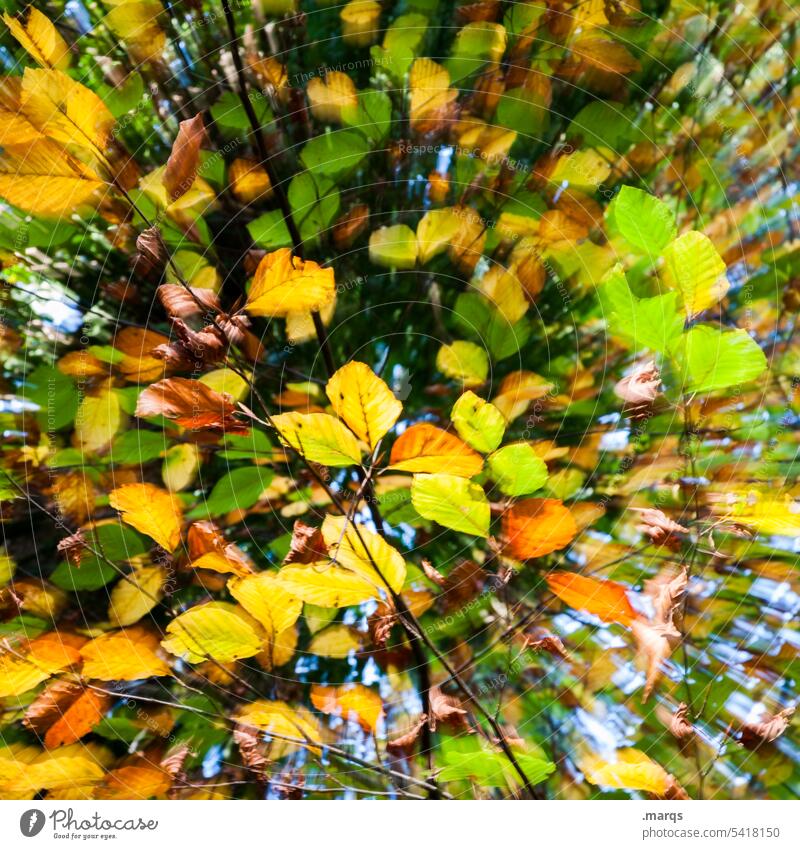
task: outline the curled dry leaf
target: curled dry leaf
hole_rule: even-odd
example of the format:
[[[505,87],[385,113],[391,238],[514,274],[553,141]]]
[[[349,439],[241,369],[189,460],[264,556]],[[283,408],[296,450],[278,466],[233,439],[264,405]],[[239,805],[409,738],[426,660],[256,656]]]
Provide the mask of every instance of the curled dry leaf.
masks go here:
[[[136,271],[146,275],[155,272],[162,272],[166,264],[168,257],[161,234],[157,226],[153,226],[144,230],[136,239],[137,255],[135,261]]]
[[[444,585],[446,581],[446,577],[433,566],[429,560],[423,558],[421,562],[421,567],[425,576],[435,584],[440,587]]]
[[[642,521],[637,527],[639,531],[649,537],[654,543],[659,544],[667,542],[674,538],[675,533],[688,533],[689,529],[675,522],[659,509],[649,508],[630,508],[639,513]]]
[[[256,728],[250,725],[236,723],[233,732],[233,739],[239,750],[244,765],[262,778],[269,762],[267,755],[267,747]]]
[[[661,380],[659,371],[656,367],[653,360],[648,362],[636,365],[631,373],[619,381],[614,388],[614,393],[632,407],[651,404],[655,399],[658,393]]]
[[[432,686],[429,693],[429,701],[431,714],[429,722],[431,730],[435,731],[438,723],[446,724],[451,730],[472,730],[467,719],[467,711],[463,708],[458,698],[444,693],[439,686]]]
[[[410,756],[423,728],[428,720],[427,714],[422,714],[408,730],[399,736],[387,742],[386,747],[388,751],[397,756]]]
[[[689,710],[687,704],[682,702],[675,711],[670,720],[669,729],[671,734],[683,744],[695,736],[695,729],[688,717]]]
[[[572,660],[561,639],[555,635],[548,633],[538,633],[534,635],[526,635],[525,640],[525,647],[533,651],[545,651],[564,660]]]
[[[764,743],[772,742],[781,736],[789,728],[790,721],[796,710],[795,706],[790,706],[773,715],[768,715],[765,719],[758,722],[744,723],[741,729],[740,742],[745,748],[753,749]]]
[[[442,587],[442,591],[440,595],[445,611],[461,608],[480,594],[488,577],[488,573],[472,561],[461,561],[447,576]]]
[[[373,614],[368,617],[368,628],[372,644],[378,649],[385,649],[392,627],[399,621],[395,610],[388,602],[381,600]]]
[[[163,183],[171,200],[175,201],[184,195],[192,186],[196,178],[199,159],[200,148],[205,138],[205,129],[201,113],[192,118],[181,122],[178,133],[164,171]]]
[[[187,288],[179,284],[163,284],[156,289],[158,297],[163,307],[170,317],[183,319],[201,315],[204,309],[214,312],[218,311],[221,307],[217,294],[211,289],[192,287]]]
[[[79,529],[76,533],[64,538],[58,543],[57,548],[58,553],[64,556],[71,566],[76,568],[80,567],[82,555],[87,548],[87,544],[86,539],[82,531]]]
[[[214,428],[232,431],[245,429],[244,425],[235,418],[236,407],[231,396],[226,393],[219,393],[200,381],[174,377],[162,380],[150,386],[139,395],[135,413],[139,417],[163,416],[174,421],[180,425],[191,429]]]
[[[307,525],[300,520],[296,520],[293,527],[292,537],[289,550],[284,560],[284,564],[297,563],[305,564],[325,560],[328,556],[328,548],[323,536],[321,529]]]

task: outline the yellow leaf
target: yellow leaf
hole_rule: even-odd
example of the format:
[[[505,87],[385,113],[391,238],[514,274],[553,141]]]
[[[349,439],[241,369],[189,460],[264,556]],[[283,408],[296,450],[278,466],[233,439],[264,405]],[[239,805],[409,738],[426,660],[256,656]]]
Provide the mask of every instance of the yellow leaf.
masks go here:
[[[608,159],[592,148],[585,150],[578,150],[559,159],[549,178],[552,184],[559,184],[566,183],[573,187],[592,189],[596,188],[607,179],[611,171],[611,165]]]
[[[726,266],[711,240],[704,234],[698,231],[688,231],[671,242],[663,251],[664,269],[664,281],[666,285],[680,292],[688,319],[715,304],[728,292],[729,283],[725,275]]]
[[[499,265],[494,265],[477,283],[478,290],[493,304],[500,314],[508,322],[507,331],[511,331],[511,326],[522,318],[528,310],[529,302],[524,289],[517,276]]]
[[[303,741],[312,752],[319,754],[321,738],[319,730],[310,718],[281,701],[256,700],[246,706],[237,714],[236,719],[238,723],[257,727],[269,734],[292,738],[296,741]]]
[[[184,489],[194,482],[200,467],[200,455],[198,446],[187,443],[170,446],[165,455],[162,467],[162,479],[169,492],[177,492]]]
[[[25,68],[21,91],[21,109],[30,122],[49,138],[61,145],[98,151],[103,151],[108,143],[115,119],[103,102],[96,94],[59,70]]]
[[[383,712],[382,700],[376,692],[358,684],[347,684],[337,687],[314,684],[311,690],[310,698],[314,707],[324,713],[357,721],[365,731],[374,733]]]
[[[21,20],[4,13],[3,19],[12,34],[31,57],[41,66],[47,68],[55,68],[64,71],[70,66],[69,47],[50,20],[41,12],[31,5],[26,10],[27,19]]]
[[[296,412],[290,412],[271,417],[272,421],[283,442],[295,450],[310,461],[329,466],[348,466],[359,462],[361,458],[361,451],[355,437],[342,422],[332,416],[322,413],[303,414]]]
[[[523,371],[516,371],[506,376],[500,384],[498,395],[492,400],[493,405],[500,410],[507,423],[511,422],[527,410],[531,402],[547,395],[553,390],[553,384],[533,372]]]
[[[326,392],[336,413],[360,439],[373,449],[390,428],[394,425],[402,411],[402,403],[396,399],[387,385],[364,363],[353,361],[342,367],[331,377],[326,386]]]
[[[669,774],[659,765],[654,762],[644,753],[635,748],[616,750],[617,761],[609,762],[597,757],[588,758],[580,766],[586,778],[592,784],[615,789],[641,790],[659,796],[665,795],[671,783]]]
[[[230,395],[235,401],[239,401],[245,398],[248,393],[250,388],[248,382],[239,373],[227,368],[223,368],[210,371],[200,377],[198,381],[218,393]]]
[[[263,648],[256,657],[257,662],[266,670],[270,671],[289,662],[294,655],[298,640],[298,630],[295,624],[276,634],[273,639],[267,639]]]
[[[113,33],[124,40],[137,62],[150,61],[159,57],[166,46],[166,35],[157,22],[157,16],[164,11],[160,2],[139,2],[135,0],[113,0],[108,4],[116,6],[106,16],[104,20]]]
[[[243,203],[248,204],[267,198],[271,195],[272,189],[269,177],[265,169],[254,160],[242,158],[237,158],[230,164],[228,176],[234,196]]]
[[[340,659],[344,659],[352,652],[358,651],[363,645],[358,633],[348,626],[339,624],[327,628],[313,637],[307,649],[309,653],[319,656]]]
[[[155,653],[159,645],[158,637],[140,627],[116,631],[104,634],[92,640],[79,650],[83,659],[82,675],[87,679],[131,681],[153,677],[171,675],[168,665]]]
[[[278,573],[267,571],[244,577],[234,577],[228,580],[228,589],[234,599],[255,619],[263,626],[270,639],[274,639],[279,633],[291,627],[297,621],[302,609],[302,602],[288,593],[278,578]]]
[[[326,563],[313,563],[306,565],[292,565],[283,567],[279,573],[279,581],[286,591],[306,602],[317,606],[338,608],[356,605],[373,598],[380,598],[380,591],[372,582],[346,569]]]
[[[101,785],[96,788],[93,798],[100,800],[132,800],[165,799],[173,781],[172,776],[164,769],[155,765],[139,766],[127,765],[107,773]]]
[[[470,478],[479,473],[483,467],[483,458],[454,435],[427,423],[419,423],[410,427],[397,439],[392,447],[389,469],[410,472],[445,473]]]
[[[355,107],[358,102],[356,87],[352,80],[344,73],[337,71],[328,72],[324,77],[315,77],[308,83],[307,94],[311,107],[312,115],[321,121],[331,123],[340,123],[342,110],[347,107]]]
[[[449,345],[441,345],[436,360],[436,368],[448,377],[459,380],[467,387],[480,385],[487,379],[489,370],[489,360],[486,351],[475,343],[458,340]]]
[[[406,574],[406,564],[401,554],[384,540],[382,536],[355,524],[344,516],[335,516],[327,515],[322,526],[322,534],[330,553],[332,561],[373,583],[381,589],[385,589],[387,583],[395,592],[400,592],[404,583]]]
[[[46,139],[41,139],[22,149],[6,149],[0,159],[0,197],[27,212],[49,218],[58,218],[71,215],[82,205],[96,205],[100,198],[98,190],[103,187],[102,181],[79,164],[65,156],[56,145]]]
[[[105,773],[103,764],[108,761],[108,751],[92,744],[76,743],[51,752],[43,752],[35,747],[23,747],[18,744],[0,749],[0,792],[36,793],[42,790],[56,790],[72,788],[73,792],[78,788],[98,783]]]
[[[115,509],[119,510],[123,521],[151,538],[167,551],[172,552],[179,545],[182,516],[180,505],[176,498],[166,491],[149,483],[125,484],[109,494],[109,503]]]
[[[427,58],[415,59],[410,71],[409,84],[411,94],[410,103],[410,121],[412,129],[422,132],[439,128],[448,118],[458,94],[455,89],[450,88],[450,75],[445,68]]]
[[[138,568],[117,583],[111,593],[108,615],[113,624],[122,627],[134,624],[153,609],[163,596],[163,589],[167,576],[163,567],[157,565]]]
[[[398,224],[377,229],[370,235],[369,244],[369,255],[371,262],[387,268],[410,269],[416,265],[418,248],[416,236],[409,226],[403,224]]]
[[[381,5],[375,0],[350,0],[339,13],[342,23],[342,35],[344,43],[354,47],[362,47],[370,45],[376,41],[380,32],[379,20],[381,13]]]
[[[316,338],[316,330],[311,312],[291,312],[286,315],[286,335],[293,346]],[[319,314],[324,326],[328,326],[333,316],[336,306],[336,297],[320,309]]]
[[[453,208],[432,210],[425,214],[418,224],[416,233],[417,245],[417,253],[420,263],[425,264],[435,256],[446,251],[449,244],[461,226],[461,220]]]
[[[75,437],[82,451],[94,453],[106,448],[120,429],[124,418],[119,402],[118,394],[108,384],[96,395],[85,395],[79,406],[75,418]]]
[[[80,658],[79,652],[72,646],[62,642],[57,634],[50,634],[33,642],[25,653],[8,651],[0,653],[0,698],[21,695],[46,680],[52,675],[78,662]]]
[[[251,315],[260,316],[284,317],[291,312],[311,312],[319,310],[330,302],[335,296],[334,272],[332,268],[322,268],[315,262],[294,257],[290,249],[284,248],[264,256],[257,269],[247,298],[246,309]]]
[[[16,564],[13,558],[9,555],[3,546],[0,550],[0,585],[5,585],[13,576],[16,570]]]
[[[220,663],[227,663],[231,661],[256,655],[262,648],[263,634],[258,632],[255,625],[241,608],[224,602],[211,602],[191,608],[172,620],[167,627],[167,638],[162,641],[162,645],[167,651],[192,663],[198,663],[210,658]]]

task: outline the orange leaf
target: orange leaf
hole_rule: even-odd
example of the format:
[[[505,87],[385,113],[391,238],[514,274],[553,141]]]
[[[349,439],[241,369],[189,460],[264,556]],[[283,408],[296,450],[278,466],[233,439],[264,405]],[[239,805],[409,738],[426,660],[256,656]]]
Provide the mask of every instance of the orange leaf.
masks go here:
[[[546,577],[549,588],[568,606],[591,613],[608,622],[616,622],[630,626],[638,617],[627,597],[625,589],[622,585],[611,581],[603,581],[568,572],[554,572]]]
[[[433,473],[446,473],[466,477],[472,477],[480,472],[483,466],[483,461],[480,455],[467,446],[462,440],[446,431],[427,423],[419,423],[408,428],[393,445],[390,458],[391,468],[401,471]]]
[[[383,713],[382,700],[376,692],[358,684],[348,684],[337,687],[314,684],[310,695],[313,706],[325,714],[340,716],[346,719],[355,719],[367,733],[374,732],[380,718]]]
[[[570,512],[558,499],[527,499],[515,503],[504,513],[502,525],[507,553],[518,559],[527,559],[539,557],[567,546],[577,534],[577,527]]]
[[[102,719],[110,704],[111,700],[108,695],[86,688],[70,705],[61,716],[48,730],[44,739],[45,747],[53,748],[74,743],[90,732]]]

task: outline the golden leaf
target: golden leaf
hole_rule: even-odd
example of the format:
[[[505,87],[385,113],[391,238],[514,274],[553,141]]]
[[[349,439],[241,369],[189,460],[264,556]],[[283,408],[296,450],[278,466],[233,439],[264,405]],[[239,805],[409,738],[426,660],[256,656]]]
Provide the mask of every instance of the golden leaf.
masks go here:
[[[336,413],[360,439],[373,449],[390,428],[394,425],[402,411],[402,403],[396,399],[387,385],[364,363],[353,361],[340,368],[330,379],[326,386],[326,392]]]
[[[56,68],[63,71],[69,69],[70,59],[68,46],[49,18],[33,6],[29,6],[25,12],[26,17],[23,21],[4,12],[3,19],[12,34],[31,57],[41,66],[47,68]]]
[[[153,677],[171,675],[168,665],[155,653],[159,645],[158,636],[140,627],[110,632],[92,640],[79,650],[83,659],[82,673],[85,678],[107,681],[131,681]]]
[[[332,416],[322,413],[301,414],[295,411],[274,416],[271,419],[283,442],[295,450],[310,461],[329,466],[348,466],[360,462],[361,452],[355,436],[348,430],[342,422]]]
[[[167,627],[167,638],[162,641],[162,645],[167,651],[192,663],[198,663],[209,658],[221,663],[254,656],[262,649],[263,633],[259,633],[255,624],[245,612],[238,606],[222,602],[210,602],[189,609],[171,621]]]
[[[514,503],[503,515],[502,525],[506,548],[510,556],[523,560],[539,557],[567,546],[577,534],[577,528],[570,512],[558,499],[525,499]]]
[[[139,567],[117,583],[111,593],[108,615],[112,623],[121,627],[133,625],[153,609],[163,596],[163,589],[167,577],[165,569],[160,565]]]
[[[149,483],[125,484],[112,491],[109,496],[110,505],[121,512],[123,521],[151,538],[167,551],[172,552],[179,545],[182,514],[179,502],[172,494]]]
[[[256,271],[248,296],[246,306],[247,311],[256,316],[284,317],[291,312],[307,312],[318,311],[332,300],[335,295],[334,272],[332,268],[322,268],[315,262],[294,257],[290,249],[284,248],[269,254],[262,259]]]

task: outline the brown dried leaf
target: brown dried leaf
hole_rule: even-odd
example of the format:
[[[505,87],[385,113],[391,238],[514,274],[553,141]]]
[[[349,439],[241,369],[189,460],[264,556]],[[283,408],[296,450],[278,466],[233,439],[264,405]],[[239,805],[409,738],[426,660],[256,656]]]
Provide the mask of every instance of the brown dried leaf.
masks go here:
[[[139,396],[135,413],[139,417],[149,417],[161,415],[184,427],[192,429],[211,428],[230,430],[240,429],[244,426],[234,416],[236,409],[231,396],[217,392],[199,381],[176,377],[162,380],[148,387]]]
[[[789,726],[791,717],[795,714],[796,707],[788,707],[773,715],[768,715],[765,719],[758,722],[746,723],[742,725],[740,740],[741,744],[747,748],[752,749],[764,743],[772,742],[782,735]]]
[[[435,731],[438,723],[447,724],[452,730],[471,730],[466,717],[467,711],[461,707],[461,703],[456,697],[445,694],[439,686],[432,686],[429,693],[429,699],[431,714],[429,722],[431,730]]]
[[[428,718],[426,714],[422,714],[412,727],[400,736],[387,742],[386,747],[388,751],[397,756],[409,756],[412,752],[415,745]]]
[[[284,560],[284,564],[296,563],[307,564],[326,559],[328,555],[328,549],[320,529],[305,524],[297,519],[294,524],[290,548]]]
[[[239,750],[243,764],[259,776],[263,776],[269,761],[266,754],[267,748],[266,744],[261,738],[260,732],[255,727],[237,723],[233,731],[233,738]]]
[[[187,288],[179,284],[163,284],[157,288],[157,294],[166,312],[173,318],[188,318],[202,314],[204,308],[214,312],[220,309],[219,298],[213,290],[202,288]]]
[[[201,113],[192,118],[181,122],[179,126],[179,130],[166,166],[163,178],[163,184],[173,202],[186,193],[191,187],[197,175],[200,148],[205,138],[205,130]]]

